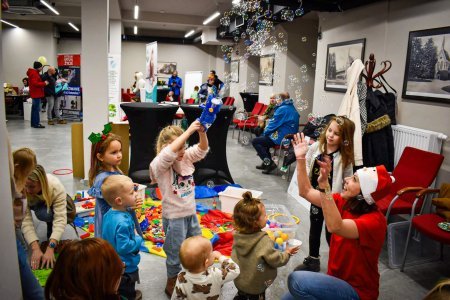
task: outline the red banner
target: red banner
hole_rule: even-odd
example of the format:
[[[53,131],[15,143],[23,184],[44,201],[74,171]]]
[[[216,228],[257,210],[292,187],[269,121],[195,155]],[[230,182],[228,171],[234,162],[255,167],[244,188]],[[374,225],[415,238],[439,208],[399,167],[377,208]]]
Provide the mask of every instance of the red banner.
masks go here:
[[[58,66],[81,66],[81,63],[80,54],[59,54],[58,57]]]

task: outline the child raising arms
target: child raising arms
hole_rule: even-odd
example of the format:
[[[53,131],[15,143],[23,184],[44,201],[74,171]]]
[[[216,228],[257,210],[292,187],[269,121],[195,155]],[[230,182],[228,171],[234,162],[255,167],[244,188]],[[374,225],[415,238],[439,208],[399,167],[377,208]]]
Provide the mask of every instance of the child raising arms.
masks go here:
[[[348,118],[341,116],[331,118],[324,131],[320,136],[318,141],[311,145],[306,155],[306,165],[310,180],[313,188],[318,188],[318,179],[320,172],[320,167],[317,160],[322,161],[325,155],[331,159],[332,171],[328,179],[332,194],[342,192],[342,183],[344,178],[352,176],[354,159],[353,148],[353,135],[355,128],[354,123]],[[320,271],[320,263],[319,252],[321,235],[324,219],[322,209],[319,207],[311,204],[310,213],[310,221],[311,223],[309,235],[309,256],[305,258],[303,263],[295,268],[295,272],[299,270],[318,272]],[[329,245],[331,234],[326,229],[326,238]]]
[[[103,199],[101,188],[103,182],[108,176],[112,175],[123,174],[119,168],[122,158],[122,146],[120,137],[111,133],[102,136],[101,140],[91,145],[91,163],[89,173],[89,184],[91,187],[88,191],[89,195],[96,198],[94,225],[94,230],[95,237],[102,238],[102,222],[104,214],[112,207]]]
[[[156,149],[157,155],[150,164],[150,176],[153,183],[157,181],[162,195],[162,215],[163,227],[166,238],[163,248],[167,256],[166,265],[168,277],[165,292],[170,298],[173,292],[177,276],[181,269],[179,257],[179,253],[181,244],[186,238],[197,235],[201,235],[199,223],[196,215],[196,211],[193,174],[195,170],[193,163],[197,162],[205,157],[208,151],[208,140],[203,128],[199,121],[194,121],[185,132],[178,126],[168,126],[161,130],[157,140]],[[197,131],[199,135],[199,143],[185,150],[186,143],[189,137]]]
[[[277,268],[286,265],[292,255],[298,252],[300,246],[293,248],[287,248],[284,252],[274,249],[274,243],[269,237],[266,232],[261,230],[266,225],[267,217],[264,204],[260,200],[253,198],[251,192],[246,192],[242,195],[243,199],[238,202],[234,209],[233,218],[235,227],[237,231],[234,235],[234,239],[231,258],[240,266],[240,274],[234,281],[235,285],[239,291],[234,300],[261,299],[265,299],[265,291],[270,284],[271,286],[277,275]]]

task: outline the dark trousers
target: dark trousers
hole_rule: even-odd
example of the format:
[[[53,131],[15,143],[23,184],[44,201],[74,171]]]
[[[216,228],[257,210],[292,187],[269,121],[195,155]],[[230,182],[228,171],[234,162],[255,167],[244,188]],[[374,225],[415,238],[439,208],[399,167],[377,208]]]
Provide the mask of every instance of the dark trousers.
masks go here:
[[[257,137],[252,140],[252,144],[255,149],[256,150],[259,157],[264,161],[265,158],[271,159],[271,155],[270,154],[269,149],[275,146],[276,145],[270,137],[266,136],[259,136],[261,137]]]
[[[38,126],[40,123],[40,107],[41,99],[39,98],[34,98],[32,99],[31,118],[31,126],[34,127]]]
[[[54,216],[53,212],[53,208],[51,207],[49,211],[47,211],[47,206],[45,202],[42,201],[32,206],[30,206],[30,210],[34,210],[37,219],[39,220],[47,223],[47,239],[49,239],[52,233],[53,222]]]
[[[234,298],[232,299],[235,300],[264,300],[265,298],[265,292],[258,295],[248,294],[239,290],[238,291],[238,292]]]
[[[137,269],[135,272],[129,273],[124,273],[122,276],[119,287],[119,294],[129,300],[134,300],[136,296],[136,292],[135,287],[136,282],[139,282],[139,272]]]
[[[311,204],[310,213],[310,220],[311,226],[310,224],[309,241],[309,256],[319,257],[319,252],[321,239],[321,235],[324,219],[323,212],[321,208]],[[326,238],[328,245],[330,245],[331,233],[325,227],[326,233]]]

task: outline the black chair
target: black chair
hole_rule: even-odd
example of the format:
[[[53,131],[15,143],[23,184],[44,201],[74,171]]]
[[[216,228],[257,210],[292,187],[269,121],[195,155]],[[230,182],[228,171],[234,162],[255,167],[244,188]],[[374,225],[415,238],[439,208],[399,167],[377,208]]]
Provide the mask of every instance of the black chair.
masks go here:
[[[178,106],[160,105],[156,103],[144,102],[139,103],[122,103],[121,107],[127,115],[130,127],[130,143],[131,147],[130,164],[128,176],[135,182],[143,184],[150,184],[149,169],[149,165],[155,156],[155,147],[156,139],[160,131],[166,126],[171,125]]]
[[[234,106],[227,106],[223,105],[218,113],[215,121],[208,130],[207,133],[210,150],[205,159],[195,163],[194,181],[198,185],[204,185],[211,181],[215,184],[225,184],[234,183],[227,164],[226,147],[228,128],[233,118],[233,115],[236,109]],[[184,104],[181,107],[189,124],[196,120],[201,115],[203,108]],[[190,146],[198,143],[199,139],[198,134],[195,134],[190,137],[189,142]]]

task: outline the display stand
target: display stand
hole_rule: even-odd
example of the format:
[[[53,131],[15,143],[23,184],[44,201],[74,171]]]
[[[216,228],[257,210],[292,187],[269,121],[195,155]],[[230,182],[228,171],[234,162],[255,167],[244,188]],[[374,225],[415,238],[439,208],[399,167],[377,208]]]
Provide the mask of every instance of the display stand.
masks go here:
[[[242,99],[245,111],[250,112],[252,111],[255,105],[258,101],[259,95],[258,93],[251,93],[241,92],[240,95]]]

